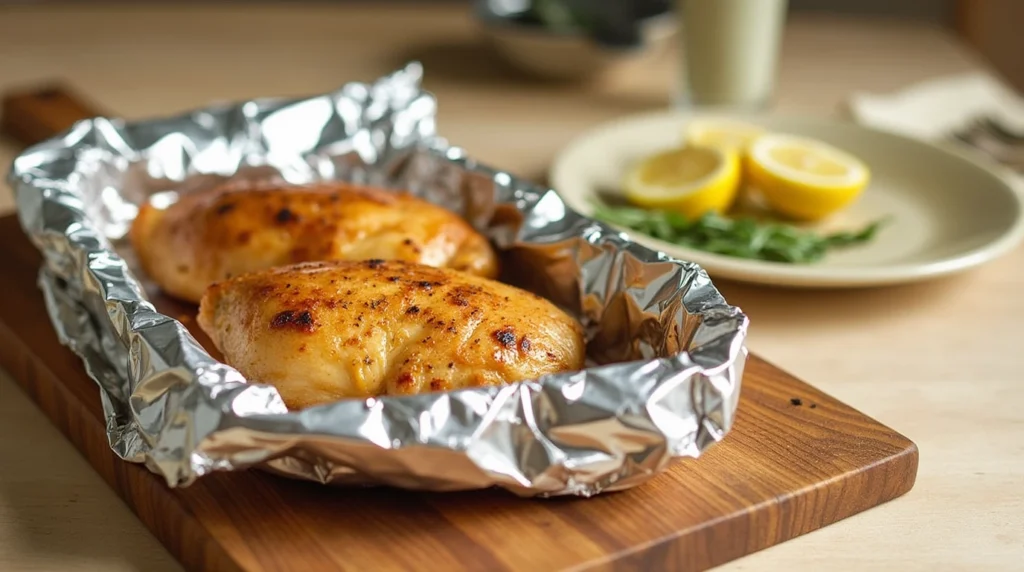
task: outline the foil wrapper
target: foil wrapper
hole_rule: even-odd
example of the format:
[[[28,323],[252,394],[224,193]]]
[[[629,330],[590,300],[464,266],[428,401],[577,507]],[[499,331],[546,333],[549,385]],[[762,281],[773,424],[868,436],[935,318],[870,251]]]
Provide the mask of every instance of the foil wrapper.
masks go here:
[[[101,391],[109,445],[125,461],[143,463],[172,486],[185,486],[207,473],[256,467],[291,477],[335,484],[385,485],[439,491],[500,487],[520,496],[590,495],[639,485],[680,459],[695,458],[729,432],[736,411],[746,350],[747,316],[724,300],[700,266],[644,248],[613,228],[572,211],[555,192],[475,162],[435,133],[436,100],[421,88],[422,67],[414,63],[372,83],[348,83],[335,92],[302,99],[250,101],[133,123],[103,117],[82,121],[62,135],[28,149],[16,159],[10,174],[22,227],[45,257],[38,281],[60,340],[78,354]],[[182,323],[152,305],[124,237],[143,200],[164,200],[226,179],[272,176],[297,184],[332,178],[407,190],[461,214],[491,240],[514,269],[515,284],[545,296],[577,318],[586,329],[588,368],[499,387],[408,396],[353,399],[289,413],[274,387],[248,382],[237,370],[212,358]]]

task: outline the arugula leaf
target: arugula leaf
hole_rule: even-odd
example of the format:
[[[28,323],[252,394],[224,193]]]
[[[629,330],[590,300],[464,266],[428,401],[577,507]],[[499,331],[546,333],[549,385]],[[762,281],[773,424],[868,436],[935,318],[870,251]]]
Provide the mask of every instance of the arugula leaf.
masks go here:
[[[798,264],[810,264],[821,260],[830,250],[870,242],[888,219],[878,220],[859,230],[821,235],[782,223],[744,218],[730,219],[714,213],[708,213],[696,220],[690,220],[676,212],[596,204],[594,216],[598,219],[634,230],[668,242],[709,252],[741,258]]]

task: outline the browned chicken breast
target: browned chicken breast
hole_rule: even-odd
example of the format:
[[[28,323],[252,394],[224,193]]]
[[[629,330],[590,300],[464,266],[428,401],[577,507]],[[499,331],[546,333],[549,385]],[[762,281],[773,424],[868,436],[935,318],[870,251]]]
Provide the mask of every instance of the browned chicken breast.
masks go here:
[[[148,204],[142,207],[132,227],[129,238],[145,272],[169,295],[197,303],[208,284],[247,272],[307,261],[336,260],[399,259],[440,267],[450,267],[490,278],[497,274],[497,257],[487,240],[458,215],[408,194],[336,183],[303,186],[272,184],[221,187],[186,195],[164,210]]]
[[[462,272],[397,261],[368,260],[301,264],[248,274],[212,285],[201,300],[198,322],[226,359],[251,381],[275,385],[290,408],[299,409],[345,398],[408,394],[510,383],[556,372],[583,368],[585,347],[580,325],[546,299],[511,286]]]

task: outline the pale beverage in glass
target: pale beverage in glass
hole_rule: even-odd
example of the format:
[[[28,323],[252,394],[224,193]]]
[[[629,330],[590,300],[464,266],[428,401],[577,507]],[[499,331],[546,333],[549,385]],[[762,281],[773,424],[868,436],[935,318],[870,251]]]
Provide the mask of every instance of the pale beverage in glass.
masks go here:
[[[749,108],[759,108],[768,105],[773,95],[779,48],[787,11],[787,0],[678,0],[677,8],[681,26],[682,75],[680,83],[680,104],[684,106],[704,106]]]

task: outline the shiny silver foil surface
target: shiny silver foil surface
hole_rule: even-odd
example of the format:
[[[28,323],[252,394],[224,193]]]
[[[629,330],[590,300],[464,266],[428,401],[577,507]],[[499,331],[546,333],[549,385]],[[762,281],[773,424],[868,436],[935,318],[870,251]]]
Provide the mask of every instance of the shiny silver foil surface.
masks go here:
[[[122,459],[144,464],[172,486],[185,486],[207,473],[256,467],[292,477],[337,484],[378,484],[437,491],[499,487],[523,496],[590,495],[639,485],[681,458],[693,458],[728,434],[736,411],[746,353],[747,316],[724,300],[701,268],[640,246],[615,229],[575,213],[554,192],[477,163],[435,134],[436,100],[420,88],[422,68],[415,62],[371,84],[351,83],[332,93],[296,100],[257,100],[137,123],[101,118],[80,122],[63,135],[30,148],[16,159],[11,173],[22,226],[46,258],[38,280],[60,340],[80,356],[101,393],[110,446]],[[408,190],[462,214],[491,239],[514,270],[515,284],[547,297],[580,320],[587,332],[589,368],[501,387],[402,397],[360,398],[289,413],[274,387],[249,382],[235,369],[212,358],[181,322],[151,305],[124,238],[141,202],[163,200],[227,179],[270,176],[296,183],[338,179]]]

